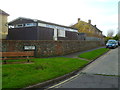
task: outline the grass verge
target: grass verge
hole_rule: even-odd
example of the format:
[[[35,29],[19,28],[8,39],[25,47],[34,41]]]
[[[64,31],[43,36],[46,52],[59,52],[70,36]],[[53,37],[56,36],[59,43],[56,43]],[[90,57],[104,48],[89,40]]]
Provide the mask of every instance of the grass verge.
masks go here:
[[[95,59],[109,50],[110,49],[103,48],[99,48],[101,49],[98,49],[91,51],[80,54],[78,57],[83,58],[90,60],[94,60]]]
[[[54,57],[56,58],[41,58],[33,59],[31,60],[35,62],[34,63],[28,64],[6,64],[2,65],[2,77],[3,81],[2,79],[3,88],[23,88],[28,86],[31,85],[46,81],[57,77],[61,76],[78,69],[78,68],[82,67],[89,62],[87,61],[82,60],[78,59],[70,58],[58,57]]]

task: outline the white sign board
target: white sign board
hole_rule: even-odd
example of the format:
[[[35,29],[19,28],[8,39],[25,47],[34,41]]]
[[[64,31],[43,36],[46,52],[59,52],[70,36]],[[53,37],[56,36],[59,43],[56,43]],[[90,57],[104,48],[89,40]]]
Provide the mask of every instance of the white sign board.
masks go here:
[[[35,50],[37,48],[34,46],[24,46],[24,50]]]

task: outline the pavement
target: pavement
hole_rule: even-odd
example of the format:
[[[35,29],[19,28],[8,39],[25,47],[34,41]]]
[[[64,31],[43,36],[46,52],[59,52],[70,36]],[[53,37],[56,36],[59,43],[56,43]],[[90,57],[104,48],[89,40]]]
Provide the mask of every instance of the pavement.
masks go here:
[[[78,89],[84,88],[112,88],[112,89],[116,88],[118,90],[117,88],[120,86],[120,83],[118,83],[118,74],[119,76],[118,69],[118,62],[119,64],[118,57],[120,56],[120,52],[119,54],[118,51],[120,48],[119,46],[119,48],[113,49],[112,48],[109,52],[97,59],[86,67],[81,71],[77,73],[78,74],[68,79],[57,84],[55,84],[47,88],[48,89],[53,88],[55,89],[70,88],[68,89],[73,88],[80,88]],[[73,55],[69,55],[68,57],[72,57],[72,58],[76,56],[77,54],[77,53]],[[93,89],[89,89],[91,90]]]

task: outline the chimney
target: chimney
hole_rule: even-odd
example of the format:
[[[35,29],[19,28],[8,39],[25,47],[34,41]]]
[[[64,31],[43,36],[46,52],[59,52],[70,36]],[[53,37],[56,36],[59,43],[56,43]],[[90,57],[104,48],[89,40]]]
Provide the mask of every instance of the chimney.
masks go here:
[[[78,23],[80,20],[80,18],[78,18]]]
[[[88,23],[91,24],[91,20],[88,20]]]

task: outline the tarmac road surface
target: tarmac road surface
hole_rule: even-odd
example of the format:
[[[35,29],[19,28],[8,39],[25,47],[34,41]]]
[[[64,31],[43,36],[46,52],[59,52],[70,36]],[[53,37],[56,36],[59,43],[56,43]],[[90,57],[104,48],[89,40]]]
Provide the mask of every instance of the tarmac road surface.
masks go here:
[[[118,88],[118,86],[120,86],[118,82],[118,56],[120,56],[120,53],[118,53],[118,48],[114,49],[112,49],[107,53],[96,60],[92,63],[90,64],[82,70],[83,71],[78,72],[78,74],[66,80],[54,85],[49,87],[48,89],[53,88],[57,88],[55,89],[60,88]],[[120,47],[119,48],[120,50]]]
[[[113,49],[108,52],[108,53],[103,56],[99,58],[93,63],[92,63],[81,72],[96,74],[100,74],[111,75],[118,75],[118,48],[115,49]]]

